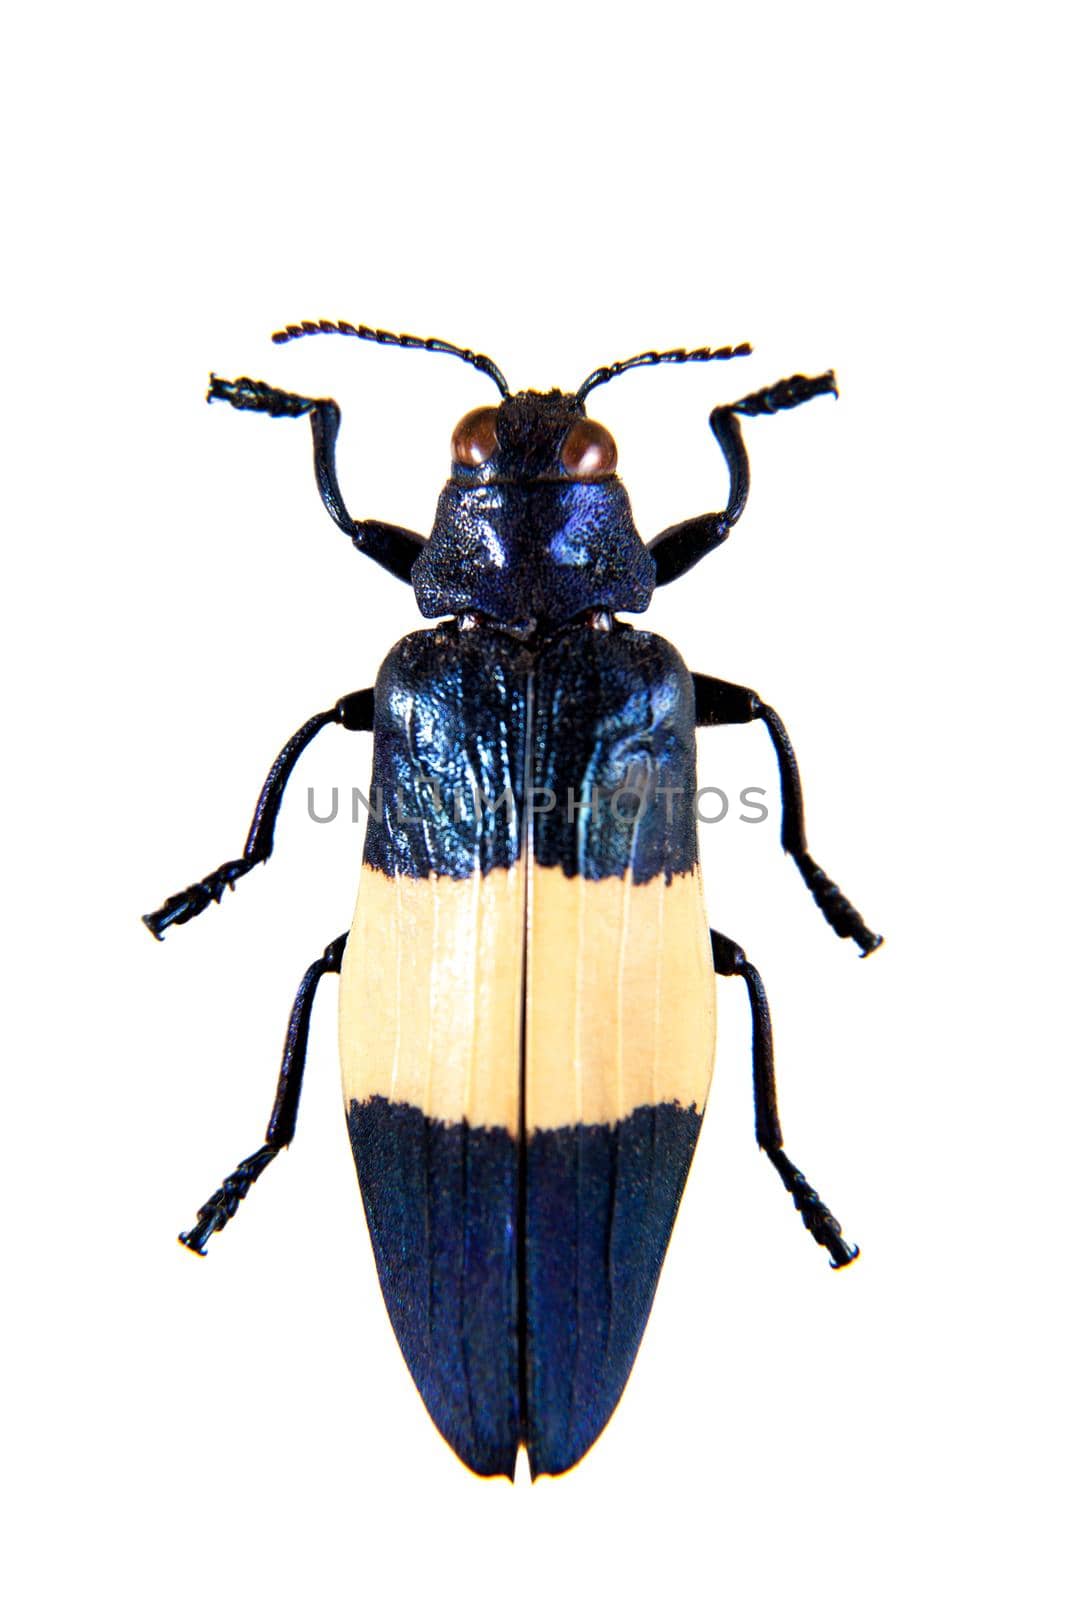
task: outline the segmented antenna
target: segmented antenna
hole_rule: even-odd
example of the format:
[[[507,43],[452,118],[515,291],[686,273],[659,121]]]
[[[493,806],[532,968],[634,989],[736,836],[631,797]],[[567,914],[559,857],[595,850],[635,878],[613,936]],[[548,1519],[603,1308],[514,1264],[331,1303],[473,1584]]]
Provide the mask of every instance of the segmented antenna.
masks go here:
[[[612,380],[622,373],[635,367],[665,363],[705,362],[731,359],[752,354],[752,346],[746,342],[735,346],[725,346],[714,349],[708,347],[692,350],[677,349],[665,351],[647,351],[628,359],[598,368],[583,381],[576,393],[577,402],[582,402],[591,390]]]
[[[272,341],[277,344],[283,344],[301,338],[321,334],[338,334],[387,345],[421,349],[449,354],[471,365],[491,378],[504,398],[510,396],[506,380],[494,362],[488,357],[435,338],[425,338],[404,333],[399,334],[362,325],[356,326],[348,322],[321,319],[316,321],[303,321],[272,333]]]

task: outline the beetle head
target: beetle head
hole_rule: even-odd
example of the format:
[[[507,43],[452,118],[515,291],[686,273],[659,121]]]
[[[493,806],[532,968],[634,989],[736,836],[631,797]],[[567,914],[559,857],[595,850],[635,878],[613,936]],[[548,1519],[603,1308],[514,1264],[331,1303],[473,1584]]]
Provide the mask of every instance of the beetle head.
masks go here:
[[[411,575],[420,611],[428,617],[471,612],[522,632],[559,625],[586,612],[647,609],[654,586],[654,563],[635,529],[628,496],[616,474],[616,445],[605,428],[586,417],[580,398],[557,391],[506,395],[498,406],[479,408],[462,418],[452,436],[453,472],[441,495],[430,539]]]
[[[278,345],[317,334],[340,335],[369,342],[449,354],[491,378],[502,397],[501,403],[466,414],[453,434],[453,473],[440,497],[431,537],[414,563],[411,576],[420,610],[427,617],[476,613],[524,635],[590,613],[646,610],[655,585],[655,562],[635,530],[627,494],[615,473],[616,446],[605,428],[585,417],[584,399],[594,389],[635,368],[664,364],[723,361],[752,353],[749,344],[647,351],[593,370],[572,394],[527,392],[512,394],[501,371],[489,357],[441,340],[326,319],[288,325],[271,336]]]

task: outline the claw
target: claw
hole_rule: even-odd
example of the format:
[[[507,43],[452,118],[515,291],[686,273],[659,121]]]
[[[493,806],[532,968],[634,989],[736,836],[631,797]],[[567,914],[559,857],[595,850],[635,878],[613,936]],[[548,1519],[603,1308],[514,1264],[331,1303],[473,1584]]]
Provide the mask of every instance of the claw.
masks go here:
[[[793,408],[821,395],[838,396],[835,375],[831,370],[812,378],[802,374],[796,374],[769,387],[758,391],[727,408],[739,415],[749,416],[770,415],[780,411]]]
[[[166,900],[159,909],[143,916],[142,920],[155,939],[162,941],[164,931],[172,925],[179,925],[196,917],[211,903],[220,903],[226,888],[235,888],[237,881],[257,864],[254,860],[243,858],[225,863],[202,880],[189,886]]]
[[[198,1255],[206,1256],[206,1243],[213,1233],[220,1231],[233,1216],[252,1185],[278,1153],[277,1146],[266,1145],[242,1162],[198,1212],[196,1222],[190,1230],[178,1236],[179,1242]]]
[[[803,1174],[780,1148],[766,1151],[801,1217],[805,1226],[819,1245],[826,1249],[831,1257],[831,1266],[838,1269],[848,1265],[859,1256],[859,1248],[846,1242],[842,1235],[840,1224]]]
[[[229,380],[212,373],[206,398],[210,402],[218,400],[227,402],[236,409],[262,412],[274,417],[296,417],[306,414],[322,403],[304,396],[277,389],[261,381],[245,377]]]
[[[862,917],[843,893],[806,851],[797,850],[792,853],[805,883],[827,921],[838,936],[855,940],[863,957],[869,956],[883,944],[883,937],[868,928]]]

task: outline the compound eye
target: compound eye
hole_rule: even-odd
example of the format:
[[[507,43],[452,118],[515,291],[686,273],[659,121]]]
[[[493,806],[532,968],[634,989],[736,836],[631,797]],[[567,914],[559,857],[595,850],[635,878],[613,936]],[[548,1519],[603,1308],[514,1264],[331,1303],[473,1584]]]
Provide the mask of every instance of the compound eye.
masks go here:
[[[583,419],[573,424],[562,446],[561,455],[562,465],[570,477],[582,480],[594,480],[613,475],[617,464],[617,448],[614,440],[606,428],[593,420]]]
[[[455,427],[451,443],[452,458],[455,463],[468,467],[476,467],[490,460],[497,447],[497,407],[481,407],[466,414]]]

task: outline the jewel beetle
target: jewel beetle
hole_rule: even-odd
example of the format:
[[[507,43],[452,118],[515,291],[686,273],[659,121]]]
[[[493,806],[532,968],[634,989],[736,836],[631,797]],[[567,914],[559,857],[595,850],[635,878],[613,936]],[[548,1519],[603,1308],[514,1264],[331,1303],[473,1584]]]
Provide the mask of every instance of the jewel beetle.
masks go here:
[[[243,852],[143,918],[153,935],[194,918],[270,854],[284,788],[303,749],[328,725],[373,734],[371,801],[354,923],[309,966],[295,997],[266,1141],[209,1198],[181,1241],[199,1255],[294,1133],[313,1002],[322,976],[339,973],[342,1076],[351,1143],[383,1296],[408,1368],[440,1433],[475,1474],[512,1476],[521,1445],[533,1476],[566,1472],[593,1444],[616,1407],[641,1341],[701,1123],[713,1066],[716,975],[741,977],[751,1002],[756,1135],[810,1232],[839,1268],[859,1253],[784,1149],[777,1111],[768,1000],[758,971],[735,941],[706,925],[696,838],[696,729],[762,721],[778,758],[783,812],[782,843],[832,929],[868,955],[882,942],[808,852],[797,762],[783,722],[755,691],[689,670],[671,643],[618,619],[647,609],[656,587],[677,580],[724,540],[743,512],[750,480],[741,424],[836,392],[834,374],[791,377],[710,412],[710,427],[730,470],[726,509],[692,517],[643,542],[635,526],[610,433],[585,412],[595,388],[643,364],[722,361],[749,354],[749,346],[651,351],[595,370],[572,392],[512,392],[491,359],[441,341],[323,320],[286,327],[275,343],[324,332],[458,356],[494,381],[500,398],[465,415],[452,434],[452,465],[429,536],[348,514],[335,469],[339,406],[250,380],[212,377],[208,398],[274,417],[309,417],[319,495],[353,545],[413,588],[420,613],[435,625],[408,635],[390,651],[373,686],[346,695],[295,732],[267,775]]]

